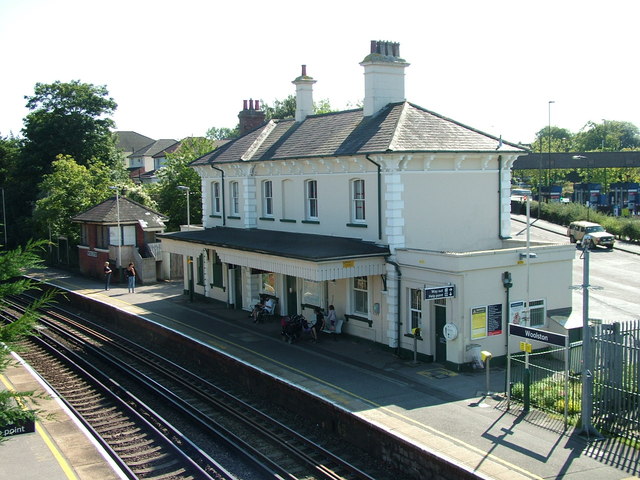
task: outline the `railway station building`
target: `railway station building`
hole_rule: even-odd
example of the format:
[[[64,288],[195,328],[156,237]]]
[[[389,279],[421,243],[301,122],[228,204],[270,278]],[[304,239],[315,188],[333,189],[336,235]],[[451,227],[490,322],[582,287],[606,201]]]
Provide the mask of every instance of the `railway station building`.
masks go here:
[[[494,358],[506,355],[506,332],[508,319],[564,334],[562,325],[552,319],[569,315],[571,308],[572,263],[576,248],[567,244],[536,243],[511,238],[510,201],[511,168],[515,160],[527,154],[526,149],[406,101],[403,81],[408,64],[400,55],[398,43],[372,41],[370,50],[360,63],[364,70],[364,107],[319,115],[313,114],[313,80],[304,67],[294,81],[297,107],[295,118],[265,122],[191,163],[202,179],[203,226],[160,236],[163,250],[185,256],[185,292],[228,303],[229,307],[250,311],[262,293],[275,297],[280,315],[301,314],[313,319],[313,308],[334,305],[339,317],[345,318],[343,332],[403,351],[415,351],[420,358],[441,362],[456,370],[471,362],[477,349],[492,351]],[[473,192],[472,198],[456,192]]]

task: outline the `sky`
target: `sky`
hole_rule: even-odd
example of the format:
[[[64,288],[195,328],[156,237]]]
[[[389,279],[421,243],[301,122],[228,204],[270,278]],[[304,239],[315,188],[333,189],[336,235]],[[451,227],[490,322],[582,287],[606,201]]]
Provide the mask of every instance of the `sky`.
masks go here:
[[[162,0],[0,0],[0,47],[4,64],[0,76],[0,137],[19,135],[27,112],[25,96],[33,95],[35,83],[79,81],[106,87],[118,106],[113,117],[117,130],[132,131],[157,139],[203,136],[209,128],[236,127],[243,100],[259,99],[271,104],[296,93],[292,81],[300,75],[303,63],[314,80],[314,101],[327,99],[334,110],[351,108],[364,98],[363,68],[359,64],[369,52],[371,40],[400,42],[400,55],[410,64],[405,73],[405,97],[412,103],[508,141],[530,143],[537,132],[549,124],[578,132],[590,121],[617,120],[640,125],[637,22],[640,17],[640,3],[636,0],[385,0],[264,1]]]

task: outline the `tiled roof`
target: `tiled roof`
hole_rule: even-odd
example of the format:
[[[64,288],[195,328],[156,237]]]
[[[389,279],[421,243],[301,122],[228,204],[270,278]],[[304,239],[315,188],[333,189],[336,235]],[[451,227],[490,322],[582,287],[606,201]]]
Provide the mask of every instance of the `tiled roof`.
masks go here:
[[[109,225],[117,225],[119,216],[119,223],[123,225],[140,223],[143,229],[153,229],[164,228],[167,217],[125,197],[119,197],[119,214],[116,201],[116,197],[114,196],[72,218],[72,221],[82,223],[97,223]]]
[[[116,131],[115,133],[117,140],[117,148],[125,152],[133,152],[153,143],[155,140],[151,138],[132,131]]]
[[[262,161],[294,158],[361,155],[379,153],[406,152],[515,152],[526,153],[526,149],[407,102],[402,102],[389,105],[376,115],[364,118],[362,109],[310,116],[300,123],[291,120],[276,120],[220,147],[192,162],[191,166],[206,165],[212,162]]]
[[[244,229],[225,227],[217,227],[208,229],[169,233],[158,236],[164,238],[247,251],[317,262],[322,261],[359,257],[373,257],[389,255],[389,249],[360,239],[257,229]]]
[[[160,152],[177,143],[175,139],[160,139],[150,144],[145,146],[138,150],[133,152],[129,157],[152,156]]]

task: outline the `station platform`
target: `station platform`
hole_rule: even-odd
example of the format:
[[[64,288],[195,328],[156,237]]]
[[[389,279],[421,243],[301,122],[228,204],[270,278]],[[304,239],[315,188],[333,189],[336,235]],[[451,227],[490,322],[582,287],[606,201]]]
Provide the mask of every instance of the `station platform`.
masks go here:
[[[323,335],[316,344],[305,338],[293,345],[283,342],[278,322],[254,324],[246,311],[232,310],[220,302],[191,301],[183,292],[182,281],[136,286],[136,293],[127,293],[126,285],[114,285],[106,292],[101,282],[59,270],[47,269],[34,272],[34,276],[58,286],[112,305],[174,330],[251,364],[328,400],[428,451],[433,452],[477,474],[478,478],[511,480],[552,478],[591,480],[636,478],[640,469],[640,455],[633,449],[608,440],[591,442],[576,434],[573,428],[564,431],[562,419],[553,419],[536,410],[526,413],[515,403],[508,409],[503,395],[505,380],[505,369],[491,367],[488,383],[485,371],[462,373],[452,372],[437,364],[416,362],[411,358],[398,358],[391,349],[346,335]],[[24,463],[25,448],[13,454],[7,448],[17,437],[0,447],[1,465]],[[110,478],[103,475],[92,476],[88,470],[85,475],[74,477],[47,476],[42,478],[66,478],[99,479]],[[31,434],[23,441],[36,443],[41,441]],[[73,471],[82,469],[71,460],[70,464]],[[12,476],[6,478],[34,478],[34,476]],[[53,442],[59,442],[52,432]]]

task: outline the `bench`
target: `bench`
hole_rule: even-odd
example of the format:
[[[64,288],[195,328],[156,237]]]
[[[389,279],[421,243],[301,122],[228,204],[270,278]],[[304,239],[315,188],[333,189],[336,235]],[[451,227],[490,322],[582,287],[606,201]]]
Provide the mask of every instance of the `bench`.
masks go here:
[[[269,298],[273,300],[273,305],[271,311],[269,312],[265,310],[261,310],[258,314],[256,319],[258,323],[262,323],[265,321],[273,320],[278,316],[277,313],[278,303],[278,298],[270,295],[261,295],[261,303],[263,303]]]
[[[342,332],[342,328],[344,321],[344,319],[340,318],[336,320],[335,329],[333,330],[330,330],[327,325],[322,331],[322,333],[325,333],[333,335],[335,341],[336,339],[337,341],[337,336],[341,334]]]

